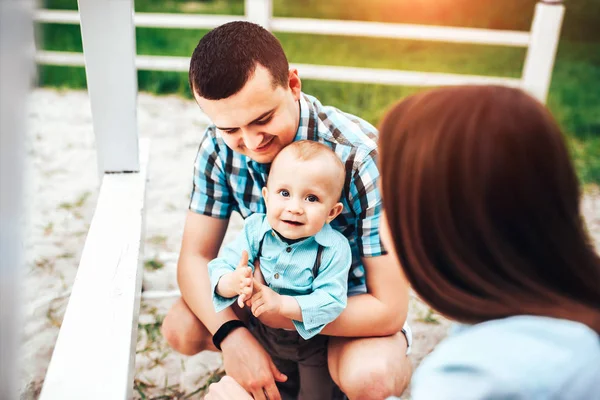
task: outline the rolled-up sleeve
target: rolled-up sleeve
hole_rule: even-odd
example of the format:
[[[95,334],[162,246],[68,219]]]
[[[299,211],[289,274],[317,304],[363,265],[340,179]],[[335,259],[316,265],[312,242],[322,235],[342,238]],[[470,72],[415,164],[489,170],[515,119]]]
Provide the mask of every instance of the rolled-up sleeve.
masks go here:
[[[197,213],[218,218],[227,218],[230,216],[234,206],[232,197],[226,179],[226,173],[223,162],[219,156],[219,146],[216,139],[214,126],[209,126],[206,130],[199,147],[194,166],[194,170],[193,187],[190,202],[189,209]]]
[[[357,242],[361,257],[374,257],[386,254],[381,242],[379,231],[382,209],[382,203],[380,193],[377,185],[377,181],[380,175],[375,159],[376,153],[374,152],[365,157],[363,162],[356,169],[349,188],[349,197],[350,205],[357,216]]]
[[[246,219],[243,230],[238,235],[235,240],[223,248],[221,255],[217,258],[208,263],[208,268],[213,302],[216,312],[219,312],[233,304],[238,297],[226,298],[216,293],[216,289],[219,281],[222,276],[235,270],[240,262],[242,251],[247,250],[249,257],[248,265],[254,271],[253,261],[257,251],[257,243],[256,239],[258,231],[262,222],[262,216],[255,214]]]

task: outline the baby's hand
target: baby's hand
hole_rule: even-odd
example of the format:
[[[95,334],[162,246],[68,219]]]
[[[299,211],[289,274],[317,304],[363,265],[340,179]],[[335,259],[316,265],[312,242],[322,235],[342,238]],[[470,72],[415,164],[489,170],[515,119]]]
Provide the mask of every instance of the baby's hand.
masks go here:
[[[235,276],[235,281],[238,285],[237,289],[238,297],[238,304],[242,309],[244,306],[245,299],[249,299],[252,294],[253,287],[252,282],[252,271],[250,267],[248,267],[248,253],[244,250],[242,254],[240,262],[238,266],[234,272]]]
[[[277,293],[268,287],[255,280],[253,281],[254,288],[254,293],[250,300],[252,314],[257,318],[264,313],[273,313],[278,314],[281,312],[282,296]]]

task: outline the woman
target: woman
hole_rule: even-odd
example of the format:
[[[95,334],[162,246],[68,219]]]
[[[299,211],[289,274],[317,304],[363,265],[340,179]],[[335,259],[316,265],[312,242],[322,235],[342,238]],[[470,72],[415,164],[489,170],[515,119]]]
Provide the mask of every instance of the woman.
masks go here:
[[[501,87],[471,87],[442,88],[414,96],[393,107],[383,122],[380,131],[380,151],[383,199],[389,228],[390,248],[394,248],[412,288],[432,307],[449,318],[466,324],[438,346],[418,370],[412,382],[412,399],[546,398],[599,399],[600,392],[600,261],[589,240],[580,214],[578,182],[560,131],[550,114],[543,106],[520,90]]]
[[[407,98],[389,111],[380,127],[381,186],[387,222],[382,228],[387,247],[396,254],[412,287],[426,303],[442,314],[462,324],[429,355],[416,372],[412,382],[412,399],[600,399],[600,259],[593,249],[580,214],[578,182],[560,131],[548,111],[535,100],[518,89],[484,86],[465,86],[432,90]],[[218,386],[209,399],[238,397],[218,397]],[[234,383],[226,379],[223,388]]]

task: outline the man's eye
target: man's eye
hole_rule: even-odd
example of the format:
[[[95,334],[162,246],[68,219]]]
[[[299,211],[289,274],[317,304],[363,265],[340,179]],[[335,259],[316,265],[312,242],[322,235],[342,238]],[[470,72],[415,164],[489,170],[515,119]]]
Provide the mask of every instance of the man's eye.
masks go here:
[[[221,130],[223,133],[228,134],[232,134],[236,133],[238,129],[231,129],[229,130]]]
[[[265,119],[258,121],[256,121],[256,124],[260,125],[264,125],[270,122],[271,121],[273,116],[272,115],[270,116]]]
[[[287,190],[282,190],[279,192],[282,197],[289,197],[290,194],[289,193]]]
[[[318,202],[319,200],[317,196],[313,195],[308,195],[306,198],[307,201],[310,202]]]

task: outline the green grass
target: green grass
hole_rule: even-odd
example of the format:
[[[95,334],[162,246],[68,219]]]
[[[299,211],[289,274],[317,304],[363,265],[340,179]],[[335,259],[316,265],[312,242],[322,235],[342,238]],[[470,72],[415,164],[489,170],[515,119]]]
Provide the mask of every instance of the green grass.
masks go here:
[[[525,56],[525,49],[477,45],[436,43],[415,41],[277,33],[291,63],[317,64],[515,77],[520,76]],[[583,184],[600,184],[600,34],[598,40],[576,41],[566,39],[564,34],[559,47],[548,101],[548,105],[564,130],[576,165],[579,178]],[[315,17],[349,19],[382,20],[400,22],[460,24],[468,26],[528,29],[521,26],[530,23],[532,7],[518,18],[494,22],[495,12],[477,6],[478,18],[458,13],[441,16],[427,13],[422,4],[433,0],[420,0],[421,8],[406,17],[400,11],[407,5],[394,6],[392,0],[373,0],[367,3],[396,7],[396,12],[382,12],[386,8],[365,6],[365,2],[350,1],[357,7],[339,7],[339,0],[320,2],[313,0],[274,0],[274,13],[279,16]],[[420,88],[303,80],[303,90],[318,97],[321,101],[362,117],[374,124],[378,123],[386,109],[400,98],[420,90]],[[205,30],[191,30],[136,28],[137,54],[156,55],[189,56]],[[243,15],[243,0],[227,1],[135,0],[136,12],[188,12]],[[138,71],[138,83],[140,90],[159,94],[174,93],[191,98],[185,73],[149,71]],[[38,38],[42,49],[82,52],[79,26],[45,24],[38,27]],[[85,74],[83,68],[43,66],[39,68],[39,85],[70,88],[85,88]],[[48,8],[76,8],[75,0],[51,0]],[[565,26],[562,31],[574,32],[576,28]],[[442,7],[448,0],[440,0]],[[360,19],[355,15],[360,10]],[[471,0],[459,0],[463,3]]]

